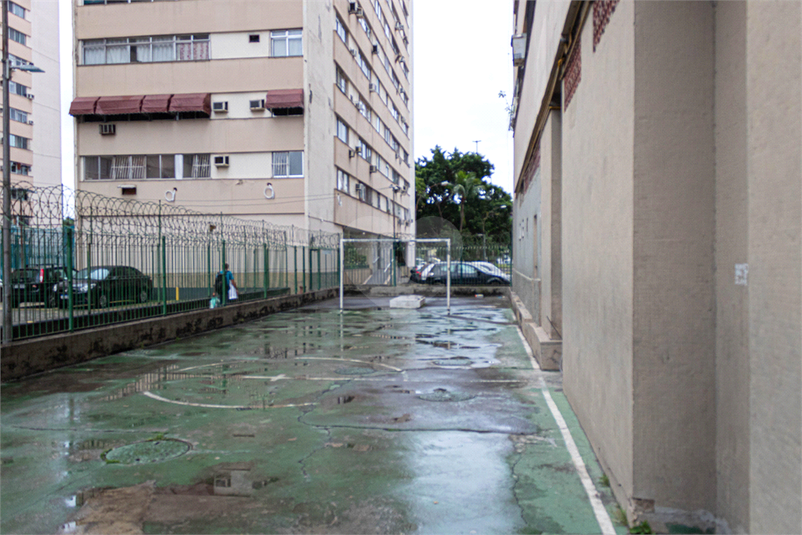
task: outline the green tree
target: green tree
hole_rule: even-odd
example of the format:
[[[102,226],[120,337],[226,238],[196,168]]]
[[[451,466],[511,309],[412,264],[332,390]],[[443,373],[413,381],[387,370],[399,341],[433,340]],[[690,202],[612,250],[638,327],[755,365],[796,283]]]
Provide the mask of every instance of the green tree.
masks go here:
[[[488,240],[508,244],[511,235],[512,221],[512,200],[510,195],[487,180],[492,174],[494,166],[481,155],[477,153],[462,153],[457,150],[447,154],[441,147],[437,146],[431,150],[431,158],[420,158],[416,163],[416,216],[418,220],[428,217],[438,217],[453,224],[465,238],[471,238],[483,233]]]

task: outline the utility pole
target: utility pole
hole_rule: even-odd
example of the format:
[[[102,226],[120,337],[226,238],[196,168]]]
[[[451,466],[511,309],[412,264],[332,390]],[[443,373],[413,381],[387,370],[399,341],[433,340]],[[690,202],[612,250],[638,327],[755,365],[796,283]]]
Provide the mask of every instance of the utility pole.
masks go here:
[[[473,141],[476,145],[475,153],[478,154],[478,144],[482,141],[480,140],[475,140]]]

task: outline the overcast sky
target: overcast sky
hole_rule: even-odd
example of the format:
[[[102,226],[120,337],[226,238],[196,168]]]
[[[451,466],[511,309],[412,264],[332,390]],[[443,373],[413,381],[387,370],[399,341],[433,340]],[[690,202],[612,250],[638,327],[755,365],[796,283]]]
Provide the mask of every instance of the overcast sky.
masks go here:
[[[413,16],[414,46],[414,154],[416,158],[429,157],[434,146],[439,145],[446,151],[474,152],[479,139],[478,151],[496,167],[491,182],[512,193],[512,133],[507,130],[509,122],[504,99],[498,97],[502,90],[510,101],[512,82],[512,52],[510,42],[512,31],[512,0],[415,0]]]
[[[510,40],[512,29],[512,0],[415,0],[413,13],[414,49],[413,67],[414,71],[414,158],[427,157],[437,144],[447,151],[475,152],[478,142],[478,152],[486,157],[496,168],[490,181],[512,192],[512,136],[509,131],[505,100],[499,97],[499,92],[504,91],[510,101],[512,81],[512,62]],[[71,59],[71,27],[70,0],[59,0],[61,45],[63,177],[68,185],[72,186],[73,146],[73,120],[67,113],[73,95]]]

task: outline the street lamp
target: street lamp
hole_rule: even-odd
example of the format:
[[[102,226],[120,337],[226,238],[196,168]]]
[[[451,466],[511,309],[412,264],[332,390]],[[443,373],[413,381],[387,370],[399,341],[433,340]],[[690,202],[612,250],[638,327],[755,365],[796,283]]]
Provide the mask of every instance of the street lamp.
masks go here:
[[[10,134],[9,91],[11,71],[15,69],[35,73],[45,72],[32,64],[16,65],[12,66],[9,61],[9,51],[8,0],[2,0],[2,33],[3,37],[2,46],[2,79],[3,139],[3,184],[2,188],[3,198],[2,214],[3,268],[3,315],[2,324],[3,330],[2,343],[11,343],[13,326],[12,313],[11,254],[11,238],[10,234],[11,226]]]

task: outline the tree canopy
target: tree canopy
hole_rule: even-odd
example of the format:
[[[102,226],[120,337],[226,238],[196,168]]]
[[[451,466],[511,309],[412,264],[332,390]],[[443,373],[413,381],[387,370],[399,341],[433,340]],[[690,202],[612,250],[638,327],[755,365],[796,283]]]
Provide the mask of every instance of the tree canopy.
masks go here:
[[[457,229],[464,239],[473,239],[482,234],[490,241],[506,244],[510,241],[512,225],[512,198],[507,192],[487,180],[495,167],[479,153],[461,153],[456,149],[449,154],[437,145],[431,152],[431,158],[419,158],[416,163],[416,216],[419,221],[428,217],[435,217],[448,221]]]

